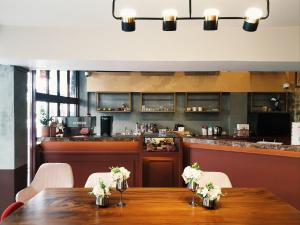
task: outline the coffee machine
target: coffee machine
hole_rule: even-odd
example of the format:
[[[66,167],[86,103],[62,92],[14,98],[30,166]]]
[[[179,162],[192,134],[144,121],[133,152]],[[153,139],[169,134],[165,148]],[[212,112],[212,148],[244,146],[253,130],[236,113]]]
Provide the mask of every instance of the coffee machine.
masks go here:
[[[94,129],[96,125],[96,117],[94,116],[86,116],[78,117],[72,116],[70,117],[59,117],[61,118],[64,125],[64,136],[69,136],[88,135],[93,135],[94,133]]]
[[[102,136],[106,137],[110,137],[112,135],[113,125],[113,116],[101,116],[100,119],[101,135]]]

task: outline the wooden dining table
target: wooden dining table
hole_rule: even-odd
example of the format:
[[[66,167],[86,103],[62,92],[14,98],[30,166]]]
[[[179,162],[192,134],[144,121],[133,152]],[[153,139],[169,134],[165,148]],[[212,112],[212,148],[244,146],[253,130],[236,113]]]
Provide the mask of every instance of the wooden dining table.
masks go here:
[[[92,189],[78,188],[55,188],[53,189],[46,189],[38,194],[32,199],[4,220],[2,225],[10,225],[14,224],[23,225],[89,225],[104,224],[115,225],[140,224],[144,225],[153,224],[168,224],[173,225],[179,224],[186,225],[193,224],[197,225],[206,224],[212,225],[217,224],[225,224],[274,225],[300,225],[300,212],[268,191],[256,188],[235,188],[223,189],[224,196],[221,197],[216,210],[210,210],[202,207],[200,198],[197,200],[200,206],[192,207],[189,204],[192,196],[192,192],[185,188],[130,188],[125,191],[123,195],[126,206],[121,208],[116,205],[119,200],[119,193],[113,190],[110,199],[110,204],[108,208],[97,208],[95,204],[95,199],[87,194]]]

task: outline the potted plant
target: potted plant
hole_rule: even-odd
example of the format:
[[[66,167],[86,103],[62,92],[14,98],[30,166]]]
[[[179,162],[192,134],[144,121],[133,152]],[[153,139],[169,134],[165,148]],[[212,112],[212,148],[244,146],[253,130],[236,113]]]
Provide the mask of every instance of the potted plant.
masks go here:
[[[203,173],[200,169],[200,165],[199,167],[198,163],[195,163],[190,166],[185,167],[182,177],[187,185],[188,189],[192,191],[193,192],[193,196],[192,201],[190,204],[190,205],[195,206],[198,204],[195,201],[195,195],[197,188],[198,190],[200,180],[203,174]]]
[[[125,203],[123,201],[122,194],[128,187],[127,179],[128,180],[130,176],[130,171],[123,167],[112,167],[110,173],[112,178],[115,183],[116,181],[116,191],[117,189],[120,193],[120,201],[117,205],[120,207],[126,206],[125,205]]]
[[[49,118],[49,117],[45,111],[46,110],[41,109],[40,114],[40,122],[42,125],[41,132],[42,130],[41,134],[42,132],[41,136],[44,137],[49,137],[50,135],[50,131],[49,122],[50,122],[52,118]]]
[[[221,195],[223,195],[220,187],[216,185],[211,182],[210,182],[205,185],[205,186],[200,188],[197,190],[197,194],[203,199],[202,205],[206,208],[210,209],[214,209],[217,207],[217,203],[219,200]]]
[[[97,206],[102,208],[110,206],[109,205],[109,197],[111,194],[109,187],[109,185],[105,184],[100,178],[99,180],[93,189],[92,192],[89,192],[90,195],[95,197],[96,199],[96,204]]]

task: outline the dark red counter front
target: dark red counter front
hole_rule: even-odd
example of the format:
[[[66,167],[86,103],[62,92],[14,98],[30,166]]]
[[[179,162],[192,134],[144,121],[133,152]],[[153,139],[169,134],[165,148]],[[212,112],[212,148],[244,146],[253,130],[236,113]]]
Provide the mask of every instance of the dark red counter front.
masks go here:
[[[198,162],[203,170],[212,171],[222,171],[228,175],[234,187],[262,187],[272,192],[280,198],[290,203],[300,211],[300,152],[294,152],[275,150],[234,147],[215,145],[188,143],[184,143],[184,153],[186,163]]]

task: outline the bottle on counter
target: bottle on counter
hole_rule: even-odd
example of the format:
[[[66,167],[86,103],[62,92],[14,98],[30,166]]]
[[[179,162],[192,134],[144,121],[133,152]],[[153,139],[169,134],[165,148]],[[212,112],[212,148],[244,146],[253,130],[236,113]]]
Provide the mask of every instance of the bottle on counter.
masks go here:
[[[214,127],[210,126],[208,128],[208,136],[212,136],[213,134],[213,128]]]
[[[202,128],[202,134],[203,136],[207,136],[208,134],[208,127],[205,125],[203,125]]]

